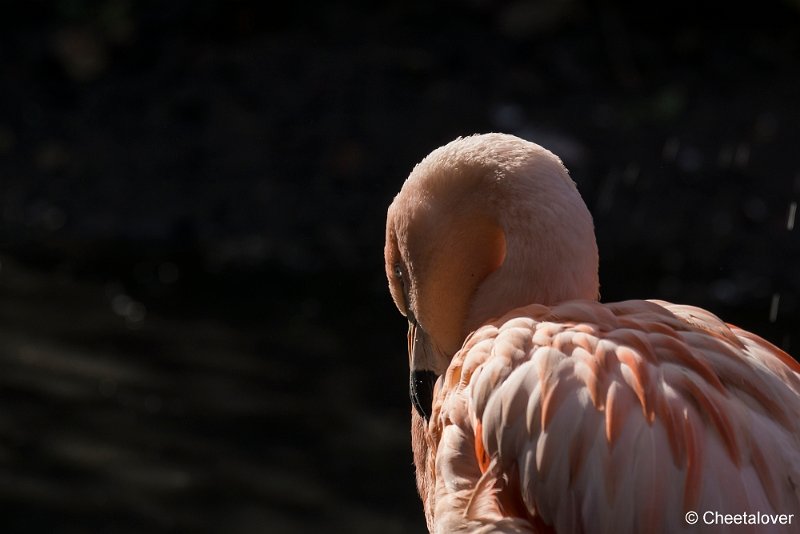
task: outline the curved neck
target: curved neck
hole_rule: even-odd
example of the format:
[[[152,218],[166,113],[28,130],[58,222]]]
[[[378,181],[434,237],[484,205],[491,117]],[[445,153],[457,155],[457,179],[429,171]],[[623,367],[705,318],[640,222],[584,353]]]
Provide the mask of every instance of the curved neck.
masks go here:
[[[530,304],[552,305],[565,300],[578,299],[597,300],[599,296],[598,253],[591,215],[570,178],[566,175],[555,181],[550,180],[547,188],[530,188],[530,182],[509,184],[508,194],[532,200],[518,204],[517,209],[504,211],[499,222],[506,236],[507,249],[504,263],[484,280],[473,296],[465,326],[468,333],[489,320],[500,316],[515,308]]]

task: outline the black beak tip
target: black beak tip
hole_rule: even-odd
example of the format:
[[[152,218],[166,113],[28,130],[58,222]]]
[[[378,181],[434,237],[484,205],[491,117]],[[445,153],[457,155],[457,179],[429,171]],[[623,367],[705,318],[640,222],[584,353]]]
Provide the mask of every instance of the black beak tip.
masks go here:
[[[419,415],[427,422],[432,412],[432,399],[434,386],[438,377],[434,372],[425,370],[412,370],[410,376],[410,398],[413,405]]]

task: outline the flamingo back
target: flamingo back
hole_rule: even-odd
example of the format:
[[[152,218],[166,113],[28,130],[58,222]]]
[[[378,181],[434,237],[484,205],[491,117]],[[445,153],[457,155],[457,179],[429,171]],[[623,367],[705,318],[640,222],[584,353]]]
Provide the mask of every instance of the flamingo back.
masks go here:
[[[800,367],[789,355],[755,335],[725,323],[705,310],[658,301],[629,301],[607,304],[590,301],[570,301],[554,306],[532,305],[516,310],[472,333],[438,382],[428,431],[414,436],[419,481],[432,532],[520,532],[597,533],[674,532],[689,528],[685,514],[694,511],[701,515],[692,532],[797,532],[800,514]],[[793,514],[792,524],[707,525],[702,514],[709,511],[725,514]]]

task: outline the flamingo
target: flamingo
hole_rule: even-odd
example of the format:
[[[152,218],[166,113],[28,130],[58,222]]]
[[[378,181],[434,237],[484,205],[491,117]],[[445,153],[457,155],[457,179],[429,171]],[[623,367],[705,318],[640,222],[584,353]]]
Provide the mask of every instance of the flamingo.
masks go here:
[[[800,367],[791,356],[754,334],[727,323],[704,309],[654,300],[599,303],[598,255],[592,218],[560,158],[540,146],[511,135],[494,133],[459,138],[433,151],[416,165],[388,209],[385,250],[386,273],[393,302],[408,321],[412,446],[417,485],[429,531],[437,533],[474,532],[554,533],[800,532]]]

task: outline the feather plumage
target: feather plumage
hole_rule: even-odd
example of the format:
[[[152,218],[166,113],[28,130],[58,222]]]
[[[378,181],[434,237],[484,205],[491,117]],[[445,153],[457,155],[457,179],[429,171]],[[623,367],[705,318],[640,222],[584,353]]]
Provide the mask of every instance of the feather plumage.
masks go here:
[[[448,448],[436,452],[436,532],[448,532],[467,521],[476,526],[496,523],[498,510],[517,510],[516,519],[530,523],[534,516],[561,532],[671,532],[685,528],[684,514],[691,510],[718,510],[724,513],[800,513],[800,463],[800,389],[797,363],[774,356],[776,348],[758,337],[729,326],[702,309],[659,302],[633,301],[606,305],[589,301],[574,301],[548,308],[537,306],[519,309],[475,332],[454,357],[447,376],[450,387],[440,388],[428,432]],[[498,491],[503,476],[519,475],[517,495]],[[774,531],[792,532],[791,526]]]

